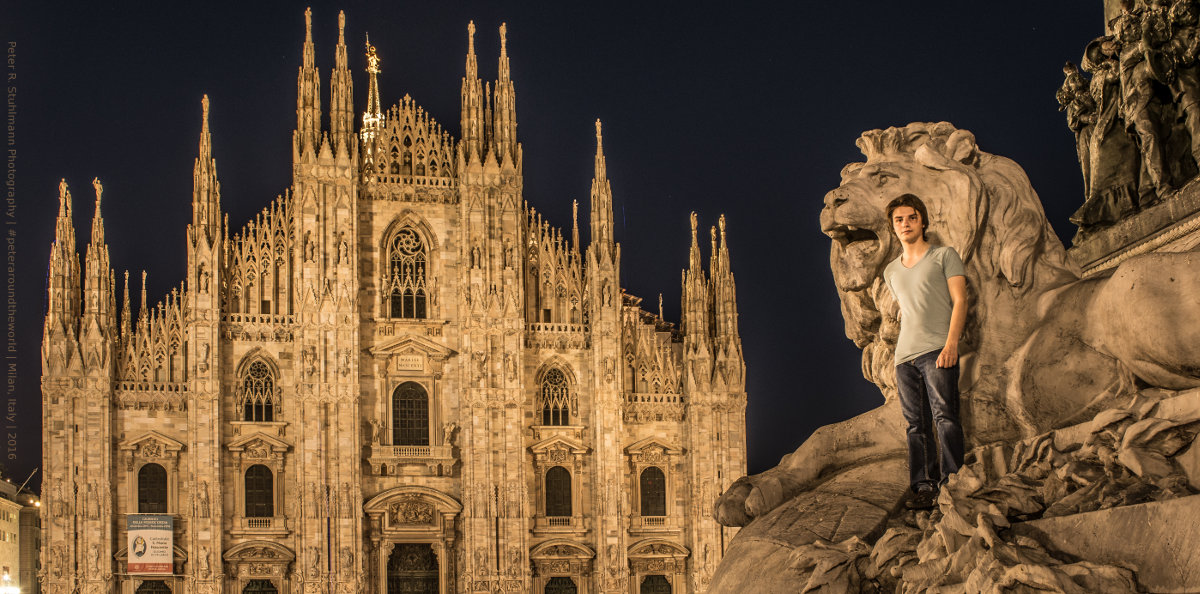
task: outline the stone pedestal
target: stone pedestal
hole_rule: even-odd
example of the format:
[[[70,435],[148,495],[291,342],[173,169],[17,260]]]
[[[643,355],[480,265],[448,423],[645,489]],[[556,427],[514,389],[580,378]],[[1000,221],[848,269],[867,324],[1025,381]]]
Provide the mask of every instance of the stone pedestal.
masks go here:
[[[1107,273],[1129,258],[1137,255],[1154,252],[1180,252],[1193,250],[1200,246],[1200,180],[1194,180],[1161,202],[1143,210],[1109,227],[1092,233],[1082,240],[1077,240],[1067,252],[1071,260],[1081,268],[1085,277]]]

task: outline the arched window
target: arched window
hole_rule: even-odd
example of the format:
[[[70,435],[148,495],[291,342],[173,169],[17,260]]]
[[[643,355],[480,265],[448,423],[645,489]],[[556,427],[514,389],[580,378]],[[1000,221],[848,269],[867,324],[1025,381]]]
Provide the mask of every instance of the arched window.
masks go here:
[[[427,393],[421,385],[414,382],[406,382],[397,387],[393,393],[392,404],[393,445],[424,446],[430,445],[429,438],[429,406]]]
[[[391,240],[388,246],[388,272],[383,284],[390,318],[427,319],[427,266],[428,258],[425,245],[418,233],[409,226],[399,230]]]
[[[150,463],[142,466],[138,473],[138,513],[167,513],[167,499],[168,487],[166,471],[160,464]]]
[[[277,394],[274,377],[266,363],[260,360],[255,360],[248,366],[239,388],[238,399],[238,406],[242,413],[242,421],[271,422],[277,418]]]
[[[273,475],[269,468],[260,464],[256,464],[247,469],[245,477],[245,517],[274,517]]]
[[[655,466],[651,466],[644,469],[640,476],[640,503],[642,516],[666,516],[666,493],[665,476],[662,470]]]
[[[572,492],[571,475],[566,469],[560,466],[556,466],[549,469],[545,474],[546,517],[560,517],[572,515]]]
[[[547,371],[542,381],[539,403],[541,412],[542,425],[570,425],[570,398],[568,382],[564,374],[561,370],[555,368]]]

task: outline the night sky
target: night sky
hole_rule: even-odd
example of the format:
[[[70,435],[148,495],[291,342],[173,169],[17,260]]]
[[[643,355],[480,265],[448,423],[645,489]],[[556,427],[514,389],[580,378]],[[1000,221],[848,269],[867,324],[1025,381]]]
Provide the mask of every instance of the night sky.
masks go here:
[[[881,1],[784,3],[386,2],[311,5],[323,108],[327,109],[339,9],[345,9],[357,111],[365,107],[367,84],[362,40],[368,32],[382,61],[381,94],[385,108],[409,94],[457,138],[467,22],[474,19],[481,79],[494,80],[501,22],[507,22],[512,75],[517,91],[518,140],[524,145],[524,198],[556,225],[569,230],[572,199],[586,212],[594,157],[594,119],[603,119],[605,148],[623,257],[622,284],[651,309],[661,291],[668,320],[679,321],[680,270],[688,264],[688,212],[697,210],[703,230],[725,213],[748,373],[749,469],[756,473],[774,465],[818,427],[879,406],[883,396],[860,375],[860,351],[846,338],[829,267],[829,240],[818,228],[823,195],[837,185],[842,165],[862,159],[854,144],[861,131],[920,121],[947,121],[975,133],[980,149],[1012,158],[1025,168],[1059,236],[1068,242],[1075,229],[1066,219],[1081,203],[1082,187],[1072,136],[1054,99],[1064,60],[1077,61],[1087,41],[1103,33],[1101,0],[1044,2]],[[16,217],[4,216],[6,238],[15,230],[17,256],[16,419],[3,462],[18,482],[40,464],[40,351],[48,257],[57,209],[57,180],[66,177],[74,196],[77,241],[81,254],[89,236],[96,175],[105,185],[103,208],[113,267],[118,271],[148,269],[151,304],[179,284],[185,270],[185,244],[203,93],[211,97],[211,127],[224,207],[235,231],[289,185],[297,71],[301,63],[305,3],[145,3],[142,9],[22,2],[3,17],[9,93],[16,87],[15,145]]]

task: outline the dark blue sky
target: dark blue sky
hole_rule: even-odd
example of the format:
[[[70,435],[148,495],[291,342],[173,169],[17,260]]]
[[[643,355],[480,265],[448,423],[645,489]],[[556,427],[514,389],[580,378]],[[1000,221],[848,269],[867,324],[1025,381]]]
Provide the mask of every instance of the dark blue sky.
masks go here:
[[[1072,137],[1054,99],[1064,60],[1077,61],[1085,43],[1102,32],[1102,1],[905,3],[882,1],[780,3],[384,2],[311,5],[325,108],[339,9],[346,10],[357,110],[365,105],[363,37],[368,32],[382,59],[381,90],[385,107],[409,94],[457,137],[467,20],[475,20],[481,77],[495,78],[499,23],[507,22],[511,69],[517,92],[518,138],[525,148],[525,199],[559,226],[568,227],[573,198],[586,208],[594,147],[593,120],[602,118],[627,290],[651,303],[663,292],[668,319],[679,320],[679,270],[687,264],[688,212],[696,210],[705,229],[726,213],[748,372],[750,470],[765,470],[820,426],[874,408],[883,398],[860,374],[858,350],[846,338],[828,263],[829,240],[818,229],[823,193],[836,186],[842,165],[861,158],[854,144],[861,131],[918,121],[947,121],[974,132],[982,150],[1012,158],[1025,168],[1058,234],[1068,242],[1075,230],[1066,217],[1081,203],[1081,183]],[[236,229],[288,186],[305,3],[196,3],[189,9],[162,3],[125,8],[22,2],[3,19],[4,42],[15,41],[16,137],[18,345],[16,458],[3,461],[20,480],[40,463],[40,343],[47,260],[57,206],[57,181],[65,176],[74,190],[80,250],[90,230],[93,176],[105,184],[104,213],[114,268],[148,271],[152,303],[180,282],[185,264],[184,243],[203,93],[212,100],[211,123],[224,207]]]

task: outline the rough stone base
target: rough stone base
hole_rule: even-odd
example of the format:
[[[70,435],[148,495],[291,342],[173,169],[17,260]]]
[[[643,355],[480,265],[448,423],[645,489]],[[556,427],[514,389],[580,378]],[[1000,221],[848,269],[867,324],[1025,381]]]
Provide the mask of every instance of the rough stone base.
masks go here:
[[[1031,537],[1057,551],[1096,563],[1116,565],[1136,571],[1141,586],[1151,592],[1166,593],[1200,592],[1200,494],[1174,500],[1122,507],[1069,516],[1037,520],[1012,526],[1013,532]]]
[[[908,474],[905,461],[900,458],[869,462],[842,472],[810,491],[796,497],[742,529],[731,543],[710,585],[709,594],[794,594],[803,582],[792,566],[792,552],[798,547],[822,539],[836,544],[855,535],[866,540],[882,529],[888,517],[900,504],[908,487]]]

